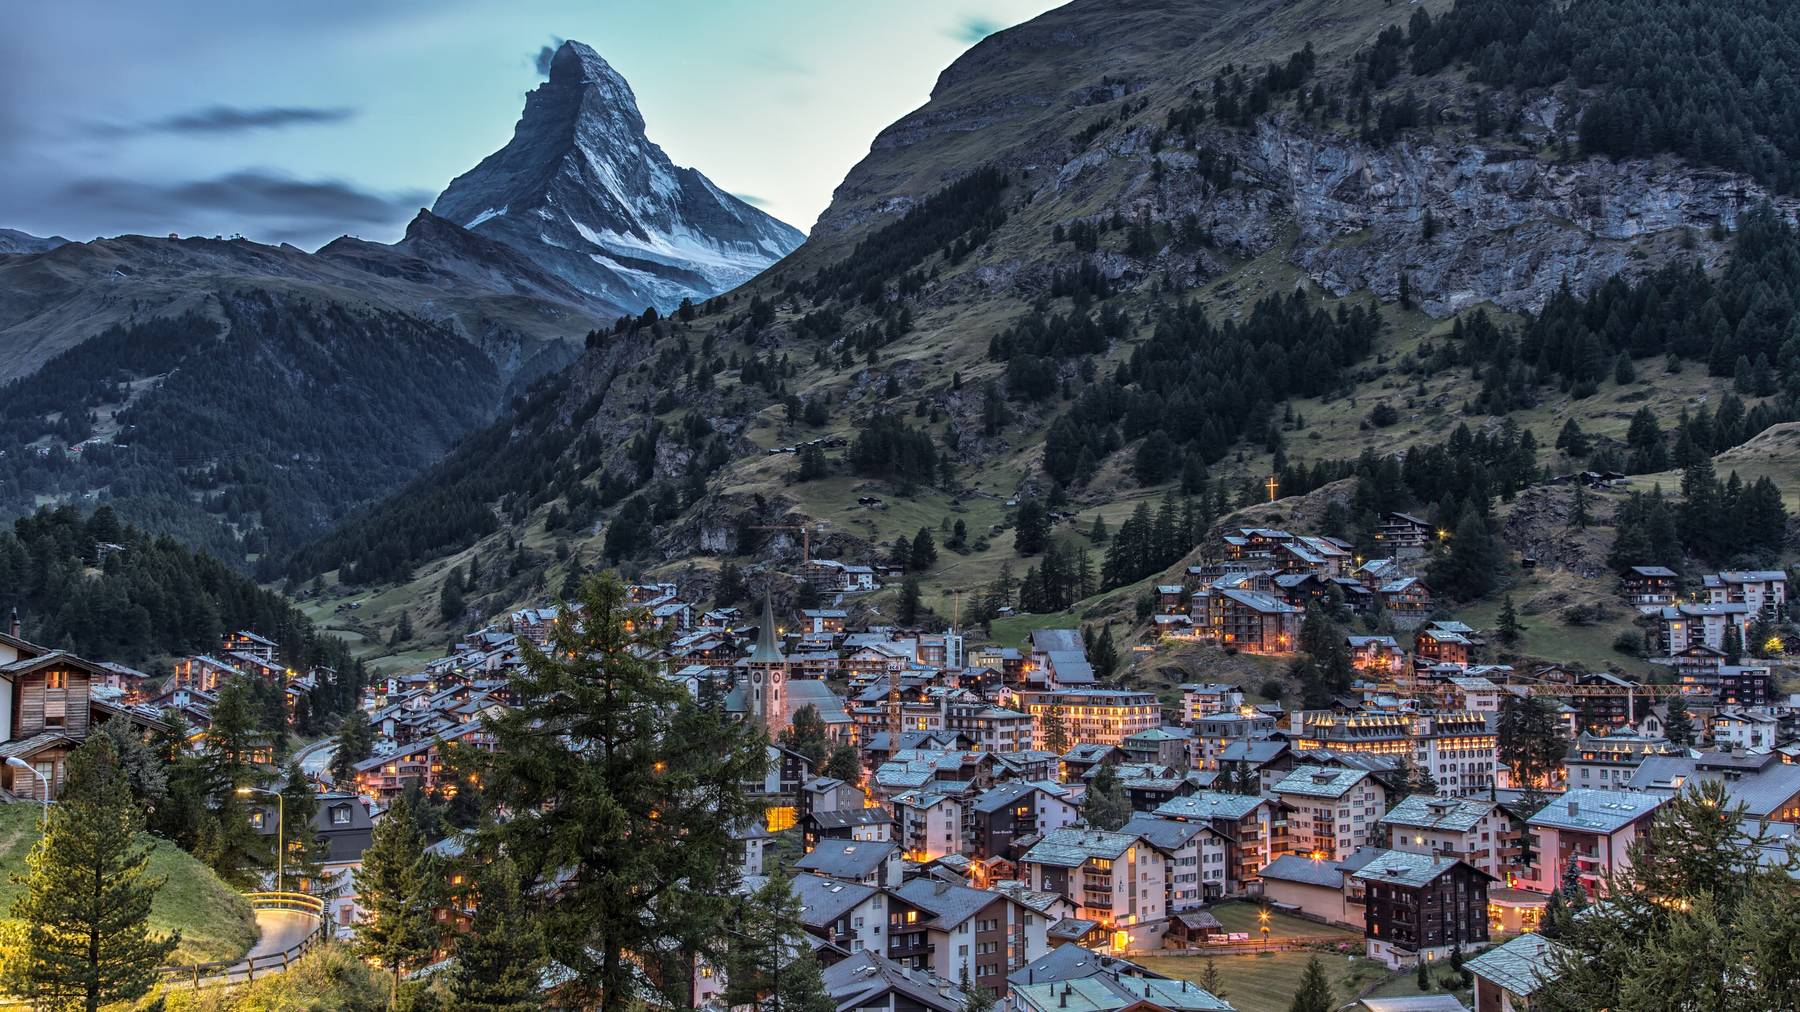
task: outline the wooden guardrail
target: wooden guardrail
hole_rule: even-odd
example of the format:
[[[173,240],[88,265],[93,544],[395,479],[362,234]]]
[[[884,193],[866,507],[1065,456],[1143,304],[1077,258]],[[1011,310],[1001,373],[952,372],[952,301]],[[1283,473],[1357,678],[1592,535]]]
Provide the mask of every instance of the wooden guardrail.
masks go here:
[[[284,950],[245,959],[160,967],[157,971],[167,983],[190,984],[194,988],[235,985],[252,981],[260,974],[284,972],[297,960],[326,938],[329,932],[325,902],[322,898],[303,893],[269,891],[244,894],[253,909],[292,911],[310,915],[315,921],[313,928],[299,941]]]

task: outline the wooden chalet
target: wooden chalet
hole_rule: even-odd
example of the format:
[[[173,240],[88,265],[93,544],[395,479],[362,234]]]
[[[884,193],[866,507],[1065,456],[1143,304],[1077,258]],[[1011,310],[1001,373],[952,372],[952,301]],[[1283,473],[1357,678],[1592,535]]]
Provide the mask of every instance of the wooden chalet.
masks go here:
[[[1427,521],[1409,514],[1398,512],[1390,512],[1382,518],[1375,538],[1380,549],[1396,556],[1417,555],[1423,553],[1433,534],[1433,528]]]
[[[92,728],[120,713],[143,728],[163,727],[162,723],[135,710],[92,699],[92,685],[106,680],[110,673],[104,667],[63,651],[46,648],[21,638],[15,618],[11,632],[0,635],[0,729],[5,733],[0,745],[0,760],[18,759],[30,765],[36,773],[8,765],[0,770],[0,785],[20,799],[41,799],[46,780],[50,797],[54,799],[63,782],[65,758],[87,738]]]
[[[1678,590],[1676,573],[1667,567],[1659,566],[1633,566],[1620,580],[1620,592],[1631,605],[1648,614],[1675,603]]]

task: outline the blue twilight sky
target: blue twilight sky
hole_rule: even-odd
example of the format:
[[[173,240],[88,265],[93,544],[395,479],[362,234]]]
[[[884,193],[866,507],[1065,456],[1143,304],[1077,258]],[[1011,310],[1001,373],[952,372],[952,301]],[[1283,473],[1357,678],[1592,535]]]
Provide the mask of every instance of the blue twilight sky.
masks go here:
[[[568,37],[590,43],[632,83],[653,139],[680,165],[690,165],[796,227],[807,229],[879,130],[926,100],[938,73],[979,38],[1057,6],[1060,0],[230,0],[32,0],[0,8],[0,226],[80,240],[125,233],[235,234],[314,247],[343,232],[391,242],[449,180],[507,142],[527,92],[541,80],[536,61],[541,48]]]

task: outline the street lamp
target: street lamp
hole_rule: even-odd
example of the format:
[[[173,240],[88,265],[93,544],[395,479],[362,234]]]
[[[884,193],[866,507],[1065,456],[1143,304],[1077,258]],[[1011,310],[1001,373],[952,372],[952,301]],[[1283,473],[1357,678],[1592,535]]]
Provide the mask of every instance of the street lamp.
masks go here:
[[[47,818],[50,787],[49,776],[21,758],[16,756],[12,756],[5,759],[7,766],[27,771],[37,778],[42,786],[41,796],[42,808],[40,819],[40,833],[47,829]]]
[[[284,797],[280,792],[256,787],[238,787],[235,792],[240,796],[249,796],[255,794],[271,795],[277,800],[278,808],[277,847],[277,892],[283,892],[284,878],[284,863],[286,844],[284,826]]]
[[[1268,949],[1268,940],[1270,931],[1269,920],[1269,913],[1266,907],[1259,911],[1260,930],[1263,944],[1263,951],[1266,953]]]

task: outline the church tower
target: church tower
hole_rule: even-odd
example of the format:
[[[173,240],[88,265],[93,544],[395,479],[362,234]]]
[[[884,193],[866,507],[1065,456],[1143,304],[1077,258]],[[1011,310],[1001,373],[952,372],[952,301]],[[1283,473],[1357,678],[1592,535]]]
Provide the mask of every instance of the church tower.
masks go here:
[[[771,596],[765,592],[760,628],[754,650],[742,663],[745,669],[747,690],[745,700],[749,719],[761,723],[772,740],[790,725],[786,697],[788,662],[780,649],[780,632],[774,620]]]

